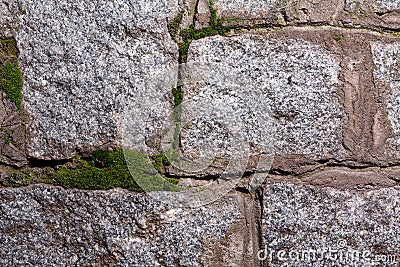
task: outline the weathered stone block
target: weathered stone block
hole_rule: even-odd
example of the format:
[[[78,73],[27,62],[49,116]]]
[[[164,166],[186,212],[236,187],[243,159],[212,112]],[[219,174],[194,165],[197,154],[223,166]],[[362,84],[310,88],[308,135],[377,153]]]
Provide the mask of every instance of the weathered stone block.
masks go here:
[[[251,1],[251,0],[236,1],[228,0],[214,0],[214,7],[217,11],[220,17],[233,17],[255,19],[259,19],[264,18],[268,15],[275,11],[276,12],[280,10],[274,10],[274,7],[284,6],[280,1],[274,0]]]
[[[300,1],[277,1],[273,0],[245,1],[215,0],[215,7],[218,17],[223,18],[229,18],[227,23],[238,26],[261,25],[279,25],[318,24],[341,26],[357,28],[369,28],[378,29],[382,27],[393,29],[400,29],[400,19],[398,15],[400,8],[399,2],[395,0],[381,1],[370,0],[362,1],[355,1],[351,0],[346,2],[334,0],[308,1],[304,0]]]
[[[385,92],[385,103],[387,115],[387,119],[390,121],[391,131],[389,137],[386,142],[386,149],[385,151],[388,157],[393,160],[400,157],[400,120],[399,116],[400,112],[400,60],[399,62],[400,54],[400,43],[398,42],[389,43],[377,42],[373,42],[371,46],[374,64],[374,79],[377,86]]]
[[[14,266],[30,264],[44,266],[173,266],[254,266],[255,257],[252,253],[253,249],[246,222],[252,218],[243,211],[243,197],[235,193],[215,203],[196,209],[172,208],[143,194],[132,193],[124,190],[96,191],[65,190],[57,187],[37,186],[19,189],[0,189],[0,198],[1,219],[0,226],[0,265],[5,266]]]
[[[340,69],[338,58],[321,46],[299,39],[284,38],[281,40],[253,34],[247,34],[238,36],[226,37],[217,36],[194,41],[189,49],[188,62],[182,69],[182,79],[185,96],[183,107],[184,124],[181,132],[180,141],[184,155],[195,160],[212,153],[216,158],[229,158],[236,151],[241,149],[243,156],[269,154],[273,150],[278,154],[300,154],[315,160],[343,155],[341,127],[345,117],[337,93],[339,84],[338,75]]]
[[[176,45],[171,39],[167,30],[167,18],[175,16],[177,12],[177,2],[164,0],[156,1],[79,1],[75,3],[49,0],[40,2],[26,0],[19,3],[24,12],[12,18],[18,22],[14,34],[20,50],[20,63],[24,78],[24,106],[31,115],[31,120],[28,131],[27,153],[31,157],[41,159],[62,159],[72,157],[77,151],[84,152],[100,147],[120,147],[120,133],[118,129],[124,109],[130,105],[134,121],[142,120],[148,122],[146,126],[141,125],[141,135],[131,139],[143,145],[144,139],[155,134],[160,118],[166,115],[172,104],[168,96],[175,82],[178,54]]]
[[[356,12],[361,10],[368,11],[370,10],[376,13],[380,13],[381,16],[394,11],[399,10],[400,10],[400,1],[396,0],[361,0],[354,1],[356,0],[346,0],[346,7],[349,11]]]
[[[400,206],[399,198],[400,194],[399,188],[387,188],[370,191],[345,191],[332,188],[328,188],[280,183],[269,183],[264,186],[263,199],[264,210],[262,224],[264,243],[265,261],[270,262],[270,266],[392,266],[397,266],[400,260],[399,242],[400,220],[399,216]]]

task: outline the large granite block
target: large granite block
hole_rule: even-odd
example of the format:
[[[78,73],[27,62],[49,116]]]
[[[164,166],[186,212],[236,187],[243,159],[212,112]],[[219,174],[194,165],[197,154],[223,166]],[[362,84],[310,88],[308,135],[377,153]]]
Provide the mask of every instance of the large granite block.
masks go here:
[[[122,115],[127,107],[136,121],[146,121],[147,125],[139,124],[141,133],[133,139],[141,141],[131,146],[142,147],[146,138],[152,138],[160,127],[160,118],[165,117],[172,105],[170,94],[171,88],[176,84],[178,51],[176,44],[171,40],[167,28],[167,19],[176,16],[178,3],[174,1],[161,0],[157,1],[79,1],[75,2],[46,0],[47,1],[18,1],[16,8],[21,12],[10,12],[1,19],[14,22],[12,30],[20,51],[19,60],[24,80],[24,106],[31,118],[28,130],[27,152],[29,157],[41,159],[63,159],[72,157],[76,152],[89,152],[98,147],[111,148],[121,147],[121,134],[118,127],[122,122]],[[13,1],[7,5],[10,9],[16,5]]]
[[[239,155],[234,151],[240,151],[242,157],[277,154],[282,155],[297,154],[316,160],[331,158],[339,158],[345,154],[342,144],[342,125],[345,119],[343,110],[337,93],[339,86],[339,59],[324,47],[301,39],[283,38],[270,38],[264,35],[245,34],[240,36],[224,37],[218,36],[206,38],[192,42],[188,55],[188,62],[182,68],[182,80],[184,93],[183,118],[180,140],[183,156],[193,161],[210,156],[217,158],[228,158],[233,155]],[[238,160],[238,164],[244,164]]]
[[[332,0],[310,1],[302,0],[298,1],[290,0],[286,1],[266,0],[260,0],[254,1],[248,0],[242,1],[220,0],[215,0],[214,8],[217,12],[217,16],[221,18],[227,18],[226,23],[237,26],[272,25],[276,26],[297,25],[309,24],[314,25],[319,24],[355,28],[362,28],[379,29],[383,28],[392,29],[400,29],[400,23],[399,12],[400,10],[400,2],[395,0],[380,1],[376,0],[354,1],[356,0],[342,1]]]
[[[190,266],[254,266],[257,262],[255,255],[259,243],[252,243],[252,234],[256,229],[251,230],[247,224],[255,214],[247,214],[244,207],[247,200],[239,194],[231,194],[212,204],[195,209],[171,207],[144,194],[134,193],[119,189],[108,191],[65,190],[61,188],[44,186],[34,186],[20,189],[0,189],[0,265],[5,266],[25,266],[29,264],[36,266]]]
[[[400,221],[399,187],[367,191],[342,190],[338,189],[314,186],[296,185],[288,183],[268,183],[263,188],[263,200],[264,210],[262,223],[264,248],[259,255],[270,266],[398,266],[400,259],[399,243]]]

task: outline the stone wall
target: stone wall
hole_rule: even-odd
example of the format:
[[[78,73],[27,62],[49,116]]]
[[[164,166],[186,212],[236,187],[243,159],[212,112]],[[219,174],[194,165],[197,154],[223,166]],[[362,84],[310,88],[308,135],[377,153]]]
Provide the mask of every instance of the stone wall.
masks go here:
[[[400,6],[399,0],[322,1],[267,0],[159,0],[63,1],[0,0],[0,261],[2,266],[395,266],[400,264]],[[133,151],[145,156],[156,170],[128,168],[133,177],[161,177],[189,190],[189,194],[170,192],[136,192],[130,181],[98,185],[97,177],[117,179],[123,177],[120,165],[91,156],[96,151]],[[83,174],[87,183],[65,181]],[[134,179],[146,191],[142,179]]]

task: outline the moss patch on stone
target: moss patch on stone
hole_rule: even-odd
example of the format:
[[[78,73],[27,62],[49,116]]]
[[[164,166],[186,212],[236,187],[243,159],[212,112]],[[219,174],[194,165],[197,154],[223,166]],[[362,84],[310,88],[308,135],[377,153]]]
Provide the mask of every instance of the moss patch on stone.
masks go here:
[[[166,26],[168,26],[168,30],[172,38],[176,43],[177,41],[177,39],[180,28],[180,26],[182,23],[184,11],[180,11],[178,15]]]
[[[22,95],[22,85],[23,87],[22,77],[21,73],[18,67],[17,56],[17,51],[16,44],[14,39],[9,39],[5,40],[0,40],[0,90],[2,90],[6,93],[6,97],[15,103],[16,107],[20,110],[21,109]]]
[[[182,104],[183,98],[183,93],[182,86],[177,86],[172,89],[172,93],[174,98],[174,107],[176,107]]]
[[[33,184],[42,183],[61,186],[67,188],[72,188],[88,190],[106,190],[118,187],[138,192],[148,191],[178,191],[182,188],[176,186],[178,180],[172,179],[164,179],[155,169],[146,154],[135,151],[127,151],[119,150],[113,151],[97,150],[87,159],[77,156],[70,162],[54,167],[44,167],[36,168],[26,167],[20,170],[0,170],[9,174],[0,178],[0,185],[10,187],[16,187],[27,186]],[[161,160],[161,164],[166,164],[165,160],[161,155],[155,157],[157,161]]]
[[[22,94],[22,86],[23,86],[21,73],[18,67],[17,63],[7,62],[5,66],[0,70],[0,89],[5,91],[7,98],[14,102],[17,108],[21,110]]]
[[[333,38],[336,42],[340,42],[343,38],[344,36],[341,34],[337,34],[333,36]]]
[[[125,151],[119,150],[110,152],[102,150],[98,150],[92,154],[88,161],[77,159],[75,167],[71,167],[63,166],[57,171],[55,180],[62,186],[68,188],[73,188],[97,190],[105,190],[117,187],[128,189],[128,190],[142,192],[143,190],[148,191],[176,191],[179,189],[160,176],[153,167],[146,154],[135,151]]]
[[[209,0],[210,18],[210,22],[208,27],[196,29],[193,23],[187,28],[179,31],[179,27],[182,21],[183,14],[179,13],[177,17],[170,23],[169,27],[169,31],[172,38],[177,42],[179,49],[179,63],[187,62],[187,55],[189,47],[192,41],[210,36],[219,35],[226,35],[233,29],[229,26],[224,26],[223,24],[225,20],[217,18],[217,13],[213,6],[214,6],[214,0]],[[178,33],[179,32],[179,38],[180,37],[182,41],[177,41]]]
[[[10,136],[5,136],[4,139],[6,145],[7,143],[7,145],[11,143],[12,141],[12,137]]]
[[[153,167],[161,174],[164,173],[164,166],[169,166],[170,164],[169,160],[168,159],[164,153],[158,153],[160,154],[155,154],[150,157],[152,160]]]
[[[2,175],[0,181],[0,185],[7,187],[19,187],[28,186],[32,184],[44,183],[45,184],[56,184],[56,181],[54,179],[55,174],[55,170],[49,167],[39,168],[30,168],[26,167],[22,169],[18,170],[12,170],[2,167],[1,171],[9,175]]]

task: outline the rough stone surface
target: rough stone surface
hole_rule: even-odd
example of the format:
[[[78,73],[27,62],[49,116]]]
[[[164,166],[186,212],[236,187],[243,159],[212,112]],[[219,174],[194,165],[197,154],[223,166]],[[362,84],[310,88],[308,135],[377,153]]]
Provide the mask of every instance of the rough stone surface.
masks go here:
[[[364,9],[369,8],[378,13],[387,13],[391,11],[400,10],[400,1],[396,0],[367,0],[359,1],[351,0],[347,0],[346,3],[346,7],[351,9],[353,11],[357,11],[357,9],[362,8]]]
[[[26,130],[25,125],[27,117],[22,110],[18,110],[16,104],[9,99],[4,91],[0,91],[0,162],[9,165],[19,167],[24,166],[27,162],[25,151],[26,141],[25,137]],[[0,40],[0,71],[2,71],[4,66],[8,63],[17,64],[17,49],[15,46],[15,42],[11,39],[6,39],[4,40]]]
[[[305,186],[310,185],[322,187],[334,187],[343,190],[350,190],[354,189],[361,190],[368,190],[392,187],[396,186],[398,184],[400,171],[399,166],[382,168],[380,167],[367,167],[360,169],[353,169],[346,167],[334,167],[321,165],[319,166],[313,166],[313,169],[309,168],[306,172],[295,172],[296,168],[286,170],[287,175],[279,175],[272,170],[268,175],[268,181],[281,182],[287,182]],[[296,163],[292,163],[298,168],[300,164]]]
[[[398,158],[400,155],[400,121],[399,117],[400,109],[400,60],[399,62],[400,54],[400,43],[396,42],[388,44],[378,42],[371,45],[375,68],[374,71],[374,78],[378,86],[385,89],[386,99],[386,103],[387,116],[391,125],[391,136],[388,138],[386,146],[387,146],[386,152],[390,158]]]
[[[18,28],[18,15],[21,15],[24,11],[24,10],[21,6],[19,1],[11,0],[4,0],[0,1],[0,38],[4,39],[13,37],[16,29]]]
[[[243,266],[243,256],[246,251],[247,228],[240,195],[228,195],[225,199],[202,208],[190,210],[171,208],[145,195],[132,193],[122,190],[96,191],[64,190],[60,188],[43,186],[35,186],[21,189],[0,189],[0,212],[1,216],[0,229],[0,265],[5,266],[21,266],[29,264],[37,266],[203,266]],[[215,249],[206,255],[201,255],[209,249]],[[209,261],[218,264],[213,265]]]
[[[193,23],[193,20],[197,12],[196,7],[198,0],[179,0],[179,6],[180,12],[183,12],[183,16],[182,21],[180,28],[182,29],[187,28]]]
[[[238,26],[271,25],[296,25],[308,23],[311,24],[321,24],[339,26],[343,26],[353,28],[370,28],[377,29],[381,28],[400,29],[400,19],[398,15],[400,4],[398,0],[378,1],[373,0],[359,1],[341,1],[333,0],[311,1],[302,0],[300,1],[275,1],[271,0],[265,1],[261,0],[257,1],[243,1],[215,0],[215,8],[219,17],[229,18],[229,24]]]
[[[208,0],[114,0],[108,1],[0,0],[0,63],[18,59],[24,78],[23,109],[19,109],[0,91],[0,163],[0,178],[8,186],[51,181],[63,161],[44,162],[36,159],[66,159],[77,153],[86,156],[96,148],[131,148],[143,150],[150,154],[164,152],[173,164],[160,167],[162,175],[173,175],[184,189],[195,187],[196,195],[189,193],[180,195],[180,203],[186,203],[186,198],[203,206],[199,208],[173,207],[164,203],[177,195],[165,192],[154,194],[161,202],[149,196],[118,189],[107,191],[67,190],[52,186],[38,185],[21,188],[0,188],[0,266],[7,266],[274,266],[400,266],[400,164],[400,42],[400,0],[283,0],[212,0],[219,20],[214,23]],[[178,48],[167,31],[169,22],[181,54],[189,44],[187,63],[178,66]],[[183,90],[183,104],[173,112],[172,86]],[[225,30],[220,24],[234,26],[227,36],[208,36]],[[259,263],[256,253],[262,249],[267,257]],[[188,28],[192,24],[183,37],[174,33],[178,29]],[[7,41],[13,44],[14,37],[19,49],[6,47]],[[229,182],[237,175],[242,178],[236,185]],[[65,164],[73,169],[75,162]],[[158,154],[157,160],[167,164]],[[31,118],[25,117],[25,108]]]
[[[242,140],[250,144],[249,155],[264,153],[274,149],[277,154],[301,154],[313,159],[318,159],[339,156],[343,153],[341,129],[344,117],[337,93],[339,83],[338,74],[340,68],[337,57],[320,46],[303,40],[288,39],[282,40],[252,34],[239,35],[241,36],[225,37],[217,36],[194,41],[189,50],[188,61],[182,73],[185,97],[184,114],[194,112],[182,127],[180,140],[184,154],[195,159],[212,149],[216,150],[214,154],[217,157],[228,157],[237,147]],[[239,138],[236,133],[242,134]]]
[[[207,26],[210,21],[210,16],[211,14],[209,6],[210,6],[209,1],[210,0],[199,0],[197,4],[197,7],[195,20],[195,27],[198,28],[204,27]]]
[[[221,0],[214,0],[214,7],[217,11],[220,16],[223,17],[230,15],[230,16],[234,16],[240,18],[261,18],[265,17],[273,12],[277,12],[279,10],[273,10],[273,7],[280,6],[284,6],[279,1],[275,0],[265,0],[255,1],[247,0],[243,1]]]
[[[332,188],[322,188],[310,186],[298,186],[288,183],[269,183],[264,186],[263,199],[264,210],[262,224],[264,243],[270,257],[265,262],[270,262],[270,266],[312,266],[351,266],[398,266],[400,259],[399,243],[400,221],[399,215],[400,207],[399,197],[400,193],[399,188],[391,188],[369,191],[343,191]],[[312,250],[317,251],[315,261],[306,254]],[[360,252],[358,260],[356,255],[353,251]],[[383,254],[387,258],[381,258]]]
[[[17,17],[18,21],[17,29],[14,34],[20,50],[20,63],[24,76],[24,105],[31,116],[27,152],[30,157],[42,159],[60,159],[72,157],[76,151],[83,151],[101,147],[115,147],[119,145],[117,127],[120,122],[120,117],[128,103],[139,111],[131,115],[137,118],[144,118],[149,121],[147,137],[154,135],[157,127],[157,116],[165,116],[171,105],[168,95],[175,82],[177,59],[177,47],[169,37],[166,18],[175,16],[177,11],[177,2],[164,0],[147,2],[139,1],[80,1],[73,3],[49,0],[40,2],[34,1],[21,1],[20,6],[26,11]]]
[[[1,149],[0,157],[0,161],[5,164],[19,167],[24,166],[27,162],[25,151],[25,126],[22,118],[19,111],[16,109],[15,104],[5,97],[5,93],[0,91],[0,151]]]

